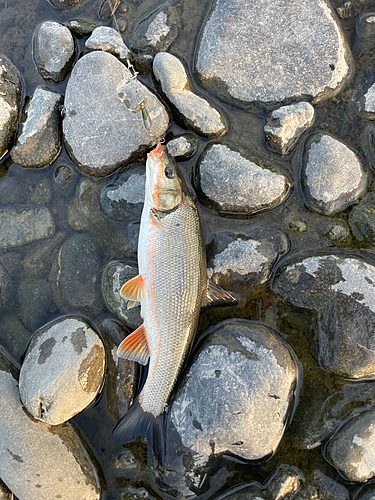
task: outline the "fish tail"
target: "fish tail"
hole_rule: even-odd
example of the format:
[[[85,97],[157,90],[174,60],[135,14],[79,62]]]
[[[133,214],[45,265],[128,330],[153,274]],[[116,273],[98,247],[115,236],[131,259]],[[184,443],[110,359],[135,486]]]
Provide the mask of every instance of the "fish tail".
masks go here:
[[[142,436],[151,448],[160,465],[164,465],[165,449],[165,417],[164,412],[156,417],[152,414],[143,410],[137,397],[130,409],[118,423],[113,431],[112,440],[116,442],[127,443],[134,441],[138,437]]]

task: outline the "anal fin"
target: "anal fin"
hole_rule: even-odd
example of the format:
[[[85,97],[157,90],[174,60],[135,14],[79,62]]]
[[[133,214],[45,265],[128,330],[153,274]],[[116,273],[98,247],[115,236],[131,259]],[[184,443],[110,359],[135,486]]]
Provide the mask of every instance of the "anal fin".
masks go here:
[[[202,303],[202,307],[211,305],[214,306],[219,305],[223,305],[232,306],[237,305],[238,301],[235,295],[231,293],[226,291],[218,285],[209,279],[208,278],[207,285],[207,289],[205,297]]]
[[[118,347],[117,352],[118,357],[124,358],[130,360],[135,361],[145,366],[148,362],[150,353],[146,330],[143,324],[134,331],[134,332],[129,335],[122,341]]]

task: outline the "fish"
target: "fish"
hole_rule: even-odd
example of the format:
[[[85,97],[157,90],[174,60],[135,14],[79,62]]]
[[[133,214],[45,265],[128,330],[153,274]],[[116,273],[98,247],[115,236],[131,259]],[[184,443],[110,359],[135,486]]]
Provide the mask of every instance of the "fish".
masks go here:
[[[161,461],[165,442],[163,417],[168,401],[187,355],[196,331],[201,307],[213,303],[221,302],[232,305],[236,303],[236,298],[208,279],[204,238],[197,208],[176,162],[167,152],[165,146],[160,144],[147,155],[146,170],[145,197],[141,220],[138,247],[138,275],[125,283],[120,290],[122,297],[128,300],[128,308],[134,307],[140,302],[143,324],[121,342],[117,351],[118,356],[149,366],[147,377],[143,387],[131,407],[113,431],[113,440],[124,443],[130,442],[142,435],[153,448],[157,458]]]

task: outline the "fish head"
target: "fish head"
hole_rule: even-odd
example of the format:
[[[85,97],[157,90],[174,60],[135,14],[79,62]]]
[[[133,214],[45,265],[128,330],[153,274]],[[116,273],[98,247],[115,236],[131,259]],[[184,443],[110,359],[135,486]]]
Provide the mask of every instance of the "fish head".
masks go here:
[[[146,199],[155,210],[166,212],[172,210],[182,203],[188,191],[184,179],[178,166],[173,157],[168,154],[165,147],[159,143],[156,148],[151,151],[147,156],[146,169]]]

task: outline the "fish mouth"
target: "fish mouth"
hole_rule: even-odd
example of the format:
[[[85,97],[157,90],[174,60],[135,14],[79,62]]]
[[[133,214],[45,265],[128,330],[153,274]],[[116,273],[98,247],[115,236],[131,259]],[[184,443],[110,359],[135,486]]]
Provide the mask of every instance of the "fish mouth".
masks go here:
[[[147,156],[150,160],[151,159],[156,162],[164,155],[165,151],[165,145],[164,147],[161,143],[157,143],[159,144],[151,151],[147,154]]]

